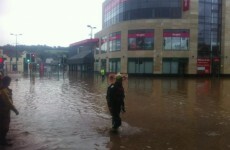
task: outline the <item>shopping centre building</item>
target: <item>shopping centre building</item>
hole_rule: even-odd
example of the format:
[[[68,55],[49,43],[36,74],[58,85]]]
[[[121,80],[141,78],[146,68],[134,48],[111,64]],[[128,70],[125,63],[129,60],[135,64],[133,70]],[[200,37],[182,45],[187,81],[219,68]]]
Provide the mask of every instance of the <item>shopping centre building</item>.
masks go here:
[[[95,34],[95,38],[99,38],[99,46],[94,52],[94,71],[99,71],[103,68],[108,72],[118,72],[132,74],[173,75],[195,75],[199,74],[216,75],[230,75],[230,4],[230,0],[105,0],[103,4],[102,30]]]

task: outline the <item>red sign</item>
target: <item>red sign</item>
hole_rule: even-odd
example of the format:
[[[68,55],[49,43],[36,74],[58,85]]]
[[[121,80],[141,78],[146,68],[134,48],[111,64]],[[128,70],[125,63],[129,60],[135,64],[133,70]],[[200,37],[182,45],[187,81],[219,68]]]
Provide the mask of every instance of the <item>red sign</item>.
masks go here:
[[[163,37],[189,37],[189,33],[185,32],[180,32],[176,33],[170,32],[164,32],[163,35]]]
[[[201,73],[209,74],[210,73],[211,65],[211,60],[209,59],[197,59],[197,71]]]
[[[188,11],[190,6],[190,0],[183,0],[183,11]]]
[[[153,38],[154,34],[152,33],[136,33],[134,34],[128,34],[128,37],[131,38],[143,37],[148,38]]]

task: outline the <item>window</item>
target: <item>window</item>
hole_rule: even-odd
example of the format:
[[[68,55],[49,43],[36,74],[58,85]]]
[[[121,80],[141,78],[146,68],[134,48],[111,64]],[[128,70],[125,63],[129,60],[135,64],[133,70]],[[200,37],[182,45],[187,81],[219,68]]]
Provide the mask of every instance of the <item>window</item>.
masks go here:
[[[188,58],[163,58],[162,67],[162,73],[165,74],[185,74],[187,73],[188,63]]]
[[[106,53],[107,51],[107,36],[105,36],[101,38],[101,53]]]
[[[153,73],[153,59],[151,58],[129,58],[128,61],[128,73],[136,73],[151,74]]]
[[[95,49],[95,53],[96,55],[99,54],[99,48],[97,46]]]
[[[121,71],[121,67],[120,60],[119,58],[113,58],[109,60],[109,72],[113,72],[116,73]]]
[[[164,50],[189,50],[189,30],[164,30],[163,37],[163,46]]]
[[[127,20],[146,19],[167,18],[181,18],[182,16],[182,1],[180,0],[145,0],[147,1],[141,0],[109,0],[111,1],[106,1],[103,6],[103,15],[104,13],[103,22],[103,28],[107,27],[120,22]]]
[[[99,60],[95,60],[94,66],[94,70],[97,71],[99,71]]]
[[[106,59],[101,59],[101,69],[102,67],[105,71],[106,72],[107,72],[106,67]]]
[[[128,50],[153,50],[154,48],[154,30],[132,30],[128,31]]]
[[[111,33],[109,36],[109,50],[112,51],[117,51],[121,50],[121,32],[114,32],[116,33]]]
[[[198,42],[198,57],[204,59],[214,57],[220,57],[221,53],[221,35],[222,31],[221,26],[221,19],[222,5],[222,1],[220,0],[215,0],[211,1],[199,1],[199,32],[198,37],[199,41]]]

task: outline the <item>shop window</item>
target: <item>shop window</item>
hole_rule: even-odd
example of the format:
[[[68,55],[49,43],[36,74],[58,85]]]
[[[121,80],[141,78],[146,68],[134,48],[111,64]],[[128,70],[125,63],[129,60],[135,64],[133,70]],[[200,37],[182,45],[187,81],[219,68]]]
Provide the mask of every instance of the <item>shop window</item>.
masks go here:
[[[101,53],[106,53],[107,51],[107,36],[105,36],[101,38]]]
[[[153,50],[154,48],[154,30],[132,30],[128,31],[128,50]]]
[[[153,59],[151,58],[129,58],[128,61],[128,73],[137,73],[148,74],[152,74],[153,72]]]
[[[121,50],[121,32],[114,32],[116,33],[111,33],[109,36],[109,50],[112,51],[117,51]]]
[[[121,71],[121,66],[120,59],[118,58],[112,58],[114,59],[110,59],[109,62],[109,72],[112,72],[116,73]]]
[[[162,73],[165,74],[185,74],[187,73],[188,63],[188,58],[163,58]]]
[[[189,41],[190,37],[189,39],[190,33],[189,35],[189,30],[164,30],[163,35],[163,49],[166,50],[189,50]]]

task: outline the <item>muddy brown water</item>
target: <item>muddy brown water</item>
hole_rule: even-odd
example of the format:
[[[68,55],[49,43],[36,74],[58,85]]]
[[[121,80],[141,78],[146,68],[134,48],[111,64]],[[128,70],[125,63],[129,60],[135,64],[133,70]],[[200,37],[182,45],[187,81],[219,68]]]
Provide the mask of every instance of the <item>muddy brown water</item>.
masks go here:
[[[12,76],[13,79],[10,87],[13,89],[13,95],[14,103],[21,113],[17,116],[13,113],[11,114],[12,118],[10,131],[7,137],[12,138],[13,146],[8,148],[0,147],[1,150],[121,150],[146,150],[150,149],[157,150],[225,150],[230,149],[230,79],[204,78],[200,79],[180,78],[156,78],[130,77],[123,82],[126,94],[125,104],[127,112],[121,115],[122,119],[122,126],[118,132],[111,132],[111,118],[107,108],[105,97],[106,90],[109,83],[107,78],[103,81],[99,75],[85,74],[70,74],[63,78],[57,75],[40,77],[19,77]]]

